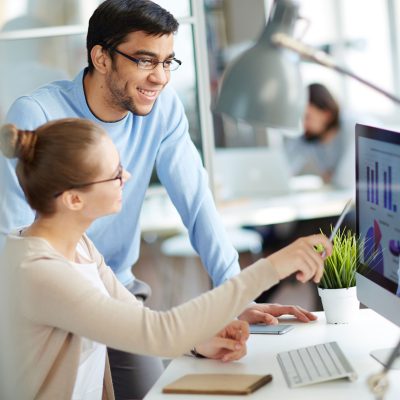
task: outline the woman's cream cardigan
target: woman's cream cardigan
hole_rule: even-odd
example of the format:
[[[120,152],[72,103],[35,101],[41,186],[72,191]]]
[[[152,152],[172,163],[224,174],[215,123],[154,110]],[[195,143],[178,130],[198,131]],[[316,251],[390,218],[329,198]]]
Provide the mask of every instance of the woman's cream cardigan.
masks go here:
[[[279,279],[275,269],[265,258],[259,261],[222,285],[192,300],[165,312],[153,311],[145,307],[120,284],[90,240],[84,235],[81,242],[98,266],[99,275],[111,297],[105,296],[71,266],[70,262],[55,250],[43,238],[12,236],[8,237],[0,262],[0,295],[4,296],[0,301],[3,316],[2,343],[7,350],[2,356],[6,370],[10,372],[8,381],[14,399],[70,399],[73,389],[79,364],[81,337],[85,337],[105,344],[110,347],[128,352],[171,357],[182,355],[195,345],[211,337],[238,315],[255,298],[263,291],[278,283]],[[107,362],[104,383],[104,399],[114,399],[109,367]]]

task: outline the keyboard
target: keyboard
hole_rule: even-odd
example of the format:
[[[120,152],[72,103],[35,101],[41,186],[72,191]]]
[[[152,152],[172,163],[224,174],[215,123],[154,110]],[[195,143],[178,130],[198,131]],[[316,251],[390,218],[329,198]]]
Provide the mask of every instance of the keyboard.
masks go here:
[[[343,378],[347,378],[353,381],[357,379],[357,375],[337,343],[338,342],[330,342],[297,349],[285,352],[278,353],[277,358],[287,383],[290,388],[294,388],[317,383]]]

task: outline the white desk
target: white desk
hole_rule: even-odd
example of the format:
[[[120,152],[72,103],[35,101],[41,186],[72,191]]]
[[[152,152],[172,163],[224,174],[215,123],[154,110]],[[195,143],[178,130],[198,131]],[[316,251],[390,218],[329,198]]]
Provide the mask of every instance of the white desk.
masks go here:
[[[248,344],[248,353],[243,359],[233,363],[225,364],[217,361],[198,359],[186,356],[174,359],[145,398],[147,400],[219,399],[223,400],[238,399],[238,396],[214,396],[161,394],[162,388],[167,384],[188,373],[226,373],[273,374],[273,381],[252,394],[242,398],[255,399],[287,399],[294,400],[298,399],[339,400],[365,400],[374,398],[367,387],[366,380],[368,376],[381,370],[382,366],[369,355],[369,351],[377,348],[395,346],[400,337],[400,329],[370,310],[361,310],[356,320],[349,325],[328,325],[322,312],[316,313],[319,317],[318,321],[306,324],[296,323],[295,329],[281,336],[265,335],[251,335]],[[330,341],[337,341],[358,374],[357,381],[340,380],[318,384],[296,389],[289,389],[277,361],[276,356],[277,352]],[[389,372],[390,387],[385,400],[400,400],[400,370]]]
[[[226,228],[235,228],[243,226],[258,226],[319,218],[336,216],[340,214],[347,200],[354,195],[352,190],[340,190],[327,187],[318,190],[312,191],[297,191],[286,195],[266,198],[243,198],[232,201],[217,204],[223,222]],[[177,231],[186,231],[179,215],[169,199],[164,189],[150,190],[143,205],[141,216],[141,233],[159,233]]]

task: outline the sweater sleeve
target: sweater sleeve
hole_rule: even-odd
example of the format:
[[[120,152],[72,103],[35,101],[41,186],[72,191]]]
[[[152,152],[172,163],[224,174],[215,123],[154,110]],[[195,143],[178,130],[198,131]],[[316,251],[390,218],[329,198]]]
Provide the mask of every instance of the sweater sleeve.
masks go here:
[[[154,311],[141,306],[140,302],[127,302],[125,298],[121,299],[106,296],[72,268],[66,260],[56,259],[50,257],[26,260],[20,267],[19,277],[22,311],[24,315],[35,323],[52,326],[105,344],[119,350],[142,354],[174,357],[185,353],[193,346],[213,336],[245,308],[249,302],[262,292],[278,282],[278,274],[272,265],[265,258],[259,261],[219,287],[166,312]],[[110,272],[106,278],[108,286],[117,286],[116,279]]]
[[[166,189],[171,200],[178,211],[184,224],[187,228],[190,240],[193,247],[199,255],[215,286],[219,285],[240,272],[238,254],[229,239],[217,210],[211,193],[208,186],[208,177],[201,160],[200,156],[189,135],[189,126],[182,104],[174,92],[170,89],[165,91],[162,100],[162,107],[165,113],[164,119],[165,128],[163,129],[165,133],[157,154],[156,165],[158,177]]]

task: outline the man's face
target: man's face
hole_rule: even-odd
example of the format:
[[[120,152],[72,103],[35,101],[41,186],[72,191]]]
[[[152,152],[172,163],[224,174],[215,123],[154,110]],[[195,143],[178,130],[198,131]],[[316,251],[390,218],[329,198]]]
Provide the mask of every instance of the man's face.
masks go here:
[[[326,110],[322,110],[313,105],[314,104],[309,104],[306,109],[304,120],[304,130],[306,139],[311,141],[316,140],[322,139],[322,137],[326,131],[332,117],[330,112]]]
[[[106,99],[110,106],[120,111],[130,111],[137,115],[146,115],[151,112],[153,106],[162,89],[166,86],[170,79],[170,72],[164,70],[161,62],[155,69],[149,70],[145,70],[139,69],[136,63],[114,52],[114,58],[112,68],[106,73],[106,83],[110,98]],[[118,50],[134,58],[148,58],[163,61],[174,57],[173,46],[173,35],[151,36],[141,31],[130,33],[126,38],[126,41],[116,46]]]

